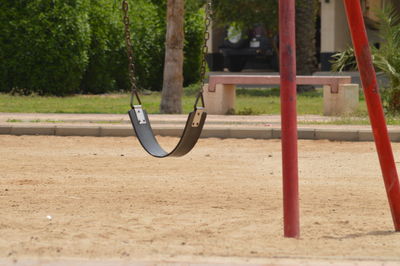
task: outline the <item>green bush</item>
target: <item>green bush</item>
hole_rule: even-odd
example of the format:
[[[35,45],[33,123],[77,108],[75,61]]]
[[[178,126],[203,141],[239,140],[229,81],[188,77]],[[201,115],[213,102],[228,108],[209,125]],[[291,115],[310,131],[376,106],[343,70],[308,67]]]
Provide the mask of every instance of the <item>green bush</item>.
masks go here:
[[[4,79],[0,83],[3,91],[20,90],[26,93],[35,92],[41,94],[65,95],[75,92],[79,87],[83,72],[88,63],[89,31],[89,26],[87,14],[88,6],[86,0],[66,0],[62,1],[50,0],[22,1],[10,0],[3,0],[0,4],[0,22],[2,26],[2,33],[0,37],[0,51],[2,66],[0,78]]]
[[[0,21],[2,28],[0,39],[0,91],[16,91],[26,94],[34,92],[40,94],[66,95],[79,92],[88,93],[101,93],[118,90],[129,90],[129,84],[120,1],[98,0],[34,0],[30,1],[14,0],[5,0],[0,2]],[[166,13],[165,1],[129,0],[131,28],[138,87],[147,90],[162,90],[164,58],[165,51]],[[187,8],[185,16],[185,47],[184,76],[185,84],[195,83],[199,78],[203,25],[203,10],[200,9],[196,0],[187,0],[186,4]]]
[[[163,70],[165,49],[164,45],[165,41],[165,17],[160,15],[159,7],[145,0],[130,0],[130,15],[132,36],[133,40],[132,41],[135,57],[136,73],[139,87],[148,90],[161,90],[163,81]]]
[[[118,8],[112,1],[106,0],[90,0],[89,20],[90,26],[90,38],[91,40],[89,52],[89,63],[87,67],[80,86],[83,93],[97,94],[117,90],[127,89],[124,83],[125,79],[124,76],[117,75],[118,70],[126,70],[126,63],[124,51],[124,45],[122,31],[121,16]],[[122,78],[122,84],[117,82]]]
[[[165,1],[154,0],[150,2],[142,0],[134,0],[135,6],[133,6],[131,12],[132,34],[135,53],[136,68],[139,86],[144,89],[155,90],[162,90],[164,60],[165,54],[166,14],[166,6]],[[187,0],[185,6],[186,10],[185,15],[185,25],[184,66],[184,85],[186,86],[199,81],[199,74],[201,59],[201,48],[203,41],[204,19],[203,21],[204,10],[200,9],[196,0]]]
[[[193,7],[191,8],[188,3],[186,6],[185,21],[185,35],[184,58],[184,87],[199,81],[200,75],[201,60],[203,59],[202,51],[204,27],[204,9],[197,9]]]
[[[131,8],[130,13],[131,27],[135,57],[136,72],[138,80],[139,87],[149,90],[161,90],[162,88],[165,51],[166,17],[166,2],[158,0],[147,1],[141,0],[130,0]],[[185,13],[185,22],[184,71],[184,85],[186,86],[199,81],[199,73],[202,55],[201,48],[203,41],[204,19],[203,21],[204,10],[200,9],[197,0],[187,0],[185,3],[186,12]],[[126,79],[123,87],[129,87]],[[120,83],[124,83],[120,77]],[[122,71],[126,71],[126,66]],[[119,61],[123,62],[124,58]]]
[[[377,71],[381,71],[386,74],[390,81],[390,88],[381,88],[380,92],[385,112],[389,115],[400,115],[400,16],[397,11],[392,5],[387,5],[384,9],[378,12],[379,22],[379,30],[380,36],[383,41],[380,48],[371,47],[373,64]],[[339,71],[351,69],[357,69],[355,54],[353,48],[348,48],[348,49],[335,55],[332,67],[333,71]]]
[[[121,1],[91,0],[91,8],[89,14],[89,19],[91,31],[91,42],[89,56],[89,64],[87,68],[81,84],[81,91],[85,93],[101,93],[118,90],[129,90],[130,86],[128,76],[128,63],[125,48],[124,26],[122,22]],[[157,6],[144,0],[129,0],[129,16],[131,24],[131,35],[134,54],[134,60],[137,83],[138,87],[144,90],[161,90],[163,70],[165,29],[164,18],[160,16],[159,11]]]
[[[2,46],[0,42],[0,92],[8,92],[10,91],[9,86],[8,86],[6,81],[7,79],[7,69],[5,63],[6,57],[4,53],[4,49],[1,48]],[[1,36],[0,39],[1,41]]]
[[[388,89],[384,89],[380,91],[382,97],[383,103],[383,107],[385,111],[385,113],[391,116],[400,116],[400,87],[395,87]]]

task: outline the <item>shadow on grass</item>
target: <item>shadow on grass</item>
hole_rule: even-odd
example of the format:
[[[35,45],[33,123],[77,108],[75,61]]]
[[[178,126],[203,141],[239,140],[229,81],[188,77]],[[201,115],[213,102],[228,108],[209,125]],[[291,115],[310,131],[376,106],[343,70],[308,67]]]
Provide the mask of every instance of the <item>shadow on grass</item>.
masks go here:
[[[265,88],[267,89],[259,88],[238,88],[236,89],[236,93],[237,95],[250,96],[257,96],[272,97],[270,96],[279,97],[280,95],[280,89],[278,88]],[[304,97],[322,97],[322,91],[320,90],[315,90],[313,91],[303,92],[297,95],[300,95]]]

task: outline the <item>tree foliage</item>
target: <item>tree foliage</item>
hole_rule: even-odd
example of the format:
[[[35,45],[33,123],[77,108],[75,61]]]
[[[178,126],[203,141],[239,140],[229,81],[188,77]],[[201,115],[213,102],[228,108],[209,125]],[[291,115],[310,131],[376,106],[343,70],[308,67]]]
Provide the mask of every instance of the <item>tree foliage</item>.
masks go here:
[[[383,103],[386,113],[393,115],[400,115],[400,17],[397,11],[392,6],[388,5],[382,10],[378,12],[379,22],[379,30],[382,41],[380,48],[371,47],[373,62],[376,69],[385,73],[390,78],[390,88],[387,88],[381,92]],[[356,59],[353,48],[349,48],[343,52],[337,53],[334,57],[334,61],[332,66],[334,71],[352,70],[357,69]]]
[[[35,91],[42,94],[47,93],[62,95],[74,92],[78,89],[82,75],[88,63],[88,49],[90,41],[88,15],[87,17],[88,5],[87,0],[71,0],[65,1],[43,0],[29,1],[3,0],[0,4],[0,21],[2,25],[2,33],[0,37],[0,60],[2,65],[0,77],[3,91],[20,90],[24,92]]]
[[[113,3],[107,0],[90,0],[89,20],[90,28],[90,37],[91,41],[89,51],[89,63],[85,71],[80,87],[83,93],[101,93],[126,87],[124,76],[118,75],[118,71],[126,71],[122,66],[127,63],[123,56],[124,46],[123,37],[121,27],[122,27],[120,14],[117,12],[116,7]]]
[[[215,19],[223,26],[235,24],[241,29],[246,30],[256,24],[260,24],[266,29],[267,33],[270,37],[278,35],[278,23],[279,1],[273,0],[214,0]],[[298,0],[296,3],[296,26],[297,68],[298,72],[303,75],[307,74],[311,74],[317,69],[316,50],[316,22],[318,7],[318,0]],[[277,53],[279,47],[275,47]]]
[[[87,93],[101,93],[116,90],[129,90],[127,74],[127,59],[125,51],[120,1],[98,0],[2,0],[0,4],[0,22],[2,26],[0,37],[0,91],[16,91],[24,93],[63,95],[80,92]],[[162,85],[165,33],[165,5],[163,0],[129,0],[132,37],[134,49],[138,86],[144,89],[161,90]],[[185,30],[187,37],[185,44],[185,53],[189,56],[185,63],[185,79],[188,83],[197,81],[196,71],[199,67],[199,60],[202,29],[201,10],[195,8],[198,4],[198,0],[187,0],[189,8],[185,18],[187,26]]]
[[[216,20],[222,25],[234,23],[244,28],[246,28],[255,24],[262,24],[270,35],[276,35],[278,28],[278,1],[274,0],[214,0],[213,3],[214,12]]]
[[[183,69],[184,81],[184,87],[194,83],[198,82],[200,77],[200,71],[201,61],[203,58],[202,50],[202,46],[204,42],[204,38],[203,34],[204,30],[204,18],[205,14],[203,9],[198,9],[197,5],[191,4],[189,3],[197,3],[193,1],[186,1],[185,10],[185,27],[184,32],[185,36],[184,51],[184,65]]]

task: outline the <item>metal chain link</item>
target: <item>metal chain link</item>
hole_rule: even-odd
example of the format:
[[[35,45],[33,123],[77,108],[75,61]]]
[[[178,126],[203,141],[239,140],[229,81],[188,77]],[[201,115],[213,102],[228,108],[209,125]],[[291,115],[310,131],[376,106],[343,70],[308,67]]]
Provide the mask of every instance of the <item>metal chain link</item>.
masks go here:
[[[141,106],[141,101],[138,94],[137,81],[135,75],[135,67],[133,57],[134,55],[132,45],[130,28],[129,9],[129,5],[127,0],[122,0],[122,8],[124,15],[123,19],[125,36],[126,51],[128,58],[128,65],[129,77],[131,88],[131,95],[130,106],[133,108],[134,97],[136,97]],[[211,25],[212,13],[212,0],[207,0],[205,13],[205,21],[204,26],[205,26],[203,43],[202,50],[202,59],[200,72],[201,86],[194,105],[196,109],[199,99],[201,99],[202,106],[204,106],[203,88],[205,84],[205,79],[207,63],[206,59],[208,52],[208,48],[207,43],[210,38],[209,26]]]
[[[129,5],[127,0],[123,0],[122,3],[122,9],[124,14],[123,21],[124,25],[125,39],[126,51],[128,59],[128,69],[129,77],[131,88],[131,94],[130,105],[132,109],[133,107],[134,103],[134,97],[136,96],[138,102],[141,106],[141,101],[138,94],[137,83],[136,85],[137,81],[135,75],[135,67],[133,57],[134,55],[132,45],[130,28],[129,9]]]
[[[203,94],[205,83],[205,79],[207,63],[206,58],[208,54],[208,44],[207,44],[210,38],[210,35],[209,28],[211,24],[212,18],[212,0],[207,0],[205,14],[205,18],[204,25],[205,27],[204,32],[204,36],[202,50],[202,59],[200,73],[201,86],[198,93],[194,106],[195,110],[196,109],[199,99],[201,99],[202,107],[205,107]]]

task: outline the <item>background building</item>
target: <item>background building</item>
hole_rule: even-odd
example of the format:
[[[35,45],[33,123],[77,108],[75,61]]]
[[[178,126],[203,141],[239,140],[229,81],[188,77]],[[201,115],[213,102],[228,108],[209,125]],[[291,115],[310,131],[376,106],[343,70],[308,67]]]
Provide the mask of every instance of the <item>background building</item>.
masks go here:
[[[330,71],[331,64],[330,62],[332,54],[343,50],[350,46],[351,46],[351,39],[347,23],[343,1],[339,0],[322,0],[320,13],[321,23],[321,34],[320,67],[322,71]],[[393,4],[400,11],[400,1],[396,0],[361,0],[369,38],[372,45],[378,46],[381,41],[378,34],[378,19],[376,15],[376,11],[381,9],[389,3]]]
[[[342,0],[320,0],[319,7],[318,17],[316,26],[317,30],[316,42],[317,50],[317,55],[319,63],[319,70],[324,71],[331,71],[331,65],[332,55],[345,49],[352,45],[344,7]],[[370,43],[378,47],[381,41],[378,32],[378,20],[376,12],[384,7],[389,3],[398,9],[400,14],[400,0],[361,0]],[[209,63],[212,71],[220,71],[227,67],[231,69],[229,60],[223,50],[226,44],[226,28],[217,27],[213,27],[211,37],[208,44],[210,53],[209,56]],[[268,62],[263,65],[260,60],[253,62],[255,60],[248,60],[245,68],[256,69],[260,69],[272,71],[278,70]],[[269,56],[266,60],[270,60]]]

